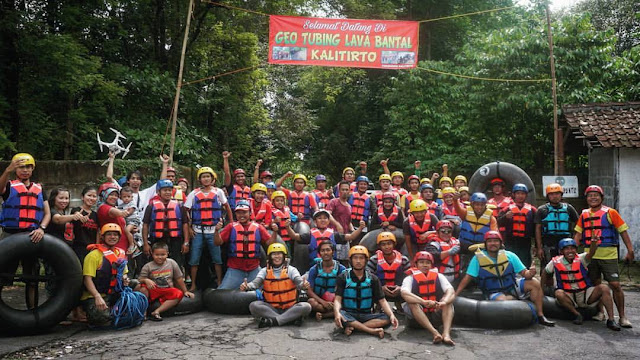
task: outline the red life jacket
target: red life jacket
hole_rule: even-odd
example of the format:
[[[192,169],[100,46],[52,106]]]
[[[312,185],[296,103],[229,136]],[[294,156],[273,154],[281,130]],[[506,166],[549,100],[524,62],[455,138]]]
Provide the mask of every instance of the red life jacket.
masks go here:
[[[211,191],[205,194],[201,189],[196,189],[194,193],[194,198],[193,205],[191,209],[192,221],[194,225],[207,226],[215,226],[222,216],[221,205],[218,201],[217,196],[217,189],[213,188]]]
[[[233,187],[233,191],[229,194],[229,198],[228,198],[230,206],[233,209],[231,210],[236,209],[235,208],[237,201],[244,199],[245,200],[249,200],[251,192],[249,187],[247,186],[241,186],[239,185],[234,183]]]
[[[443,203],[442,207],[443,213],[444,215],[449,216],[455,216],[457,217],[458,215],[454,205],[453,204],[450,206],[445,203]]]
[[[325,190],[323,191],[315,189],[313,191],[314,195],[315,193],[317,203],[319,207],[325,208],[329,203],[331,199],[331,191],[329,190]]]
[[[383,202],[383,197],[382,199],[383,193],[383,191],[381,190],[377,190],[375,194],[376,207],[378,207],[382,206]],[[394,203],[398,201],[397,200],[398,193],[395,189],[391,188],[386,192],[390,192],[394,194]]]
[[[410,204],[413,200],[420,199],[421,199],[421,197],[419,193],[415,194],[411,193],[408,193],[405,198],[405,216],[407,212],[408,212]]]
[[[303,219],[298,219],[298,221],[306,220],[311,218],[311,214],[310,203],[308,197],[310,196],[308,192],[303,191],[299,193],[295,191],[291,191],[289,196],[291,201],[290,206],[291,211],[296,215],[302,213],[303,215]]]
[[[427,216],[430,214],[437,216],[437,212],[439,205],[436,201],[433,201],[429,202],[431,203],[427,202],[428,208]]]
[[[413,283],[412,292],[416,295],[420,296],[423,300],[437,301],[436,292],[436,285],[438,273],[432,270],[427,272],[426,274],[416,268],[412,268],[410,271],[413,278]],[[436,312],[436,307],[430,308],[423,307],[423,311],[426,313],[431,312]]]
[[[229,240],[229,256],[238,258],[251,259],[260,258],[260,252],[261,240],[260,233],[260,225],[254,222],[250,222],[248,229],[245,232],[243,224],[235,221],[232,225],[232,229]]]
[[[409,216],[409,225],[416,240],[417,244],[426,244],[428,241],[428,239],[423,240],[419,239],[421,234],[428,232],[431,226],[431,221],[430,217],[428,213],[426,213],[422,225],[418,225],[413,215],[411,213]]]
[[[493,211],[493,216],[497,218],[499,212],[504,211],[508,209],[510,205],[514,204],[514,203],[511,197],[504,197],[499,203],[494,199],[496,198],[492,198],[487,201],[487,204],[492,204],[496,206],[496,207]],[[499,230],[503,235],[506,230],[506,226],[499,226]]]
[[[151,228],[150,232],[154,237],[158,239],[162,238],[166,235],[171,238],[177,238],[181,236],[182,232],[181,228],[182,222],[181,211],[178,202],[174,200],[170,200],[166,206],[160,201],[154,201],[152,205],[153,206],[151,216]]]
[[[397,193],[401,197],[408,194],[408,191],[400,186],[392,186],[393,191]]]
[[[446,276],[453,275],[455,279],[459,278],[460,274],[460,255],[456,253],[453,257],[453,265],[448,264],[451,259],[450,255],[440,260],[440,264],[438,268],[438,272]],[[437,241],[440,246],[441,253],[449,250],[456,245],[460,245],[459,239],[451,238],[450,242],[443,241],[438,237],[436,237],[435,241]]]
[[[270,201],[265,198],[260,204],[260,208],[257,212],[255,211],[256,207],[255,199],[251,198],[250,200],[251,210],[250,212],[251,216],[251,220],[264,225],[269,225],[271,221],[271,218],[267,216],[271,209],[271,205]]]
[[[609,222],[608,214],[610,207],[602,206],[597,212],[593,213],[588,209],[583,210],[580,216],[582,220],[583,228],[582,239],[587,246],[589,246],[591,242],[591,238],[595,236],[599,237],[598,243],[600,247],[607,247],[618,246],[619,242],[619,235],[614,225]]]
[[[25,229],[25,230],[37,228],[40,224],[44,216],[44,202],[41,185],[32,182],[28,189],[20,180],[14,180],[10,182],[10,189],[8,198],[4,201],[0,215],[0,226],[13,229]]]
[[[391,286],[396,285],[396,277],[398,273],[402,273],[402,254],[394,249],[395,258],[390,265],[385,259],[382,250],[377,250],[377,275],[384,284],[382,285]]]
[[[122,259],[126,259],[126,255],[125,251],[114,246],[113,251],[103,244],[90,244],[85,248],[90,252],[96,249],[102,252],[103,256],[103,263],[101,267],[96,272],[96,276],[92,279],[99,293],[103,293],[110,294],[114,292],[117,281],[117,277],[116,277],[118,269],[117,264],[118,260]],[[105,259],[108,263],[104,263]]]
[[[278,233],[283,241],[292,241],[287,230],[286,224],[286,220],[290,219],[289,208],[285,206],[282,210],[275,208],[272,209],[272,217],[275,221],[275,217],[280,218],[280,222],[278,224],[279,229]]]
[[[318,247],[321,242],[326,240],[331,241],[335,246],[336,242],[334,236],[334,230],[330,228],[326,228],[325,230],[321,231],[317,228],[312,228],[310,232],[309,256],[311,261],[317,258],[319,258],[318,253]]]
[[[512,212],[513,215],[512,220],[512,236],[515,237],[523,238],[527,235],[526,232],[526,226],[528,214],[533,211],[531,204],[525,203],[521,210],[515,203],[508,206],[508,210]]]
[[[582,264],[582,263],[577,255],[571,264],[571,269],[568,270],[562,260],[565,257],[561,255],[553,258],[554,267],[556,274],[557,289],[558,288],[570,293],[580,292],[585,290],[589,287],[591,287],[590,279],[588,278],[587,271]],[[577,284],[578,288],[573,288],[571,284]]]
[[[380,222],[391,222],[395,220],[398,216],[399,212],[399,208],[398,207],[394,205],[392,212],[388,217],[385,215],[383,206],[378,207],[378,211],[377,215],[380,220]]]
[[[360,195],[357,191],[352,194],[352,205],[351,203],[352,208],[351,219],[358,221],[363,220],[365,212],[365,205],[366,201],[369,197],[369,195],[365,193]]]

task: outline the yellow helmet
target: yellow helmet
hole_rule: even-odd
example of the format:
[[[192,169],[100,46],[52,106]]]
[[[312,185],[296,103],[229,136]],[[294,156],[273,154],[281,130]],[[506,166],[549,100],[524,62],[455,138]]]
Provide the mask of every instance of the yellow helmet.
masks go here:
[[[286,195],[283,191],[279,190],[272,192],[271,198],[272,202],[275,198],[279,197],[283,197],[286,201]]]
[[[398,171],[394,171],[391,175],[391,179],[392,178],[396,176],[400,176],[404,181],[404,176],[402,172]]]
[[[453,182],[450,177],[444,176],[446,177],[442,177],[439,181],[439,184],[443,184],[441,183],[447,181],[451,184],[453,184]]]
[[[470,193],[469,187],[465,186],[461,186],[459,189],[459,191],[460,193],[464,191],[468,193]]]
[[[302,174],[296,174],[293,178],[293,182],[294,182],[299,179],[302,179],[305,183],[306,185],[308,181],[307,180],[306,176]]]
[[[103,235],[107,232],[114,231],[120,233],[118,234],[122,234],[122,232],[121,228],[118,224],[112,223],[108,223],[104,225],[103,225],[101,229],[101,235]]]
[[[201,175],[207,173],[211,174],[214,180],[217,180],[217,175],[213,169],[209,167],[202,167],[198,169],[196,176],[196,177],[199,181]]]
[[[267,255],[269,255],[274,252],[283,252],[285,256],[286,255],[288,254],[287,249],[285,245],[280,243],[273,243],[268,247],[267,251]]]
[[[425,211],[428,209],[427,205],[425,201],[421,199],[417,199],[410,202],[410,212],[414,212]]]
[[[442,191],[443,196],[447,194],[453,194],[457,191],[452,187],[445,187]]]
[[[12,159],[12,162],[16,160],[24,160],[26,161],[22,164],[25,165],[33,165],[34,169],[35,167],[35,161],[32,155],[31,155],[27,153],[18,153],[14,155]]]
[[[431,180],[427,178],[423,178],[421,179],[420,180],[420,185],[425,184],[425,183],[430,184],[431,182]]]
[[[384,241],[392,241],[397,244],[397,240],[395,236],[392,232],[385,231],[378,234],[376,242],[379,244]]]
[[[362,254],[369,258],[369,253],[366,247],[365,247],[361,245],[355,245],[357,246],[353,246],[349,251],[348,256],[350,258],[355,254]]]
[[[379,176],[379,181],[386,180],[392,181],[390,180],[392,180],[391,176],[388,174],[387,174],[384,173]]]
[[[263,191],[266,195],[267,191],[267,186],[262,183],[256,183],[252,185],[251,190],[252,193],[256,191]]]
[[[468,182],[466,177],[462,175],[457,175],[454,179],[454,181],[463,180],[466,185]]]
[[[342,172],[342,176],[344,177],[344,176],[347,171],[351,171],[354,172],[355,175],[355,170],[351,167],[347,167],[345,168],[344,168]]]

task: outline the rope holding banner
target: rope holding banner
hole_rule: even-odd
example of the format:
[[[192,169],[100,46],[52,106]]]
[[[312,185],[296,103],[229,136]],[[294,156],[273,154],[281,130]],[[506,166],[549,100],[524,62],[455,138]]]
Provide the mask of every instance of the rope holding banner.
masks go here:
[[[418,69],[438,74],[475,80],[491,81],[500,82],[548,82],[552,80],[550,78],[536,79],[511,79],[489,78],[472,76],[452,73],[430,69],[418,66],[415,68]]]

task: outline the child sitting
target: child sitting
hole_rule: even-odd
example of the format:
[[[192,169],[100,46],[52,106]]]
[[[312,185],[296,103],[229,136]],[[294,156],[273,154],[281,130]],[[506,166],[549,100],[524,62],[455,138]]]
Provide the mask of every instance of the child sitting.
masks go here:
[[[154,311],[150,315],[150,320],[155,321],[162,321],[161,313],[175,307],[182,300],[183,295],[190,298],[194,297],[193,293],[187,291],[182,271],[176,262],[172,259],[168,258],[169,253],[168,249],[168,245],[163,242],[157,242],[152,247],[152,256],[153,260],[144,266],[138,279],[141,283],[140,291],[148,297],[150,303],[158,299],[161,305]]]

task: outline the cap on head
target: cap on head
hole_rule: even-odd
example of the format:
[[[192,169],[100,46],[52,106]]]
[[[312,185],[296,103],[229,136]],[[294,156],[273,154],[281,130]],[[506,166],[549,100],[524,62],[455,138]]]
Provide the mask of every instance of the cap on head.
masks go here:
[[[241,175],[246,175],[245,171],[241,168],[239,168],[234,170],[233,175],[234,179],[237,175],[243,174]]]
[[[430,183],[423,183],[420,187],[420,192],[421,192],[427,189],[431,189],[433,192],[434,188]]]
[[[440,178],[439,183],[440,184],[442,184],[444,182],[450,182],[448,183],[453,184],[453,182],[450,177],[445,176],[445,177]]]
[[[421,180],[420,178],[420,183],[421,185],[426,184],[431,184],[431,180],[427,178],[422,178]]]
[[[281,197],[286,200],[286,194],[282,191],[276,190],[278,191],[274,191],[271,195],[271,200],[273,201],[275,198],[280,197]]]
[[[470,191],[468,186],[461,186],[459,189],[459,191],[460,193],[465,192],[469,193]]]
[[[396,197],[393,192],[387,191],[382,194],[382,200],[384,201],[386,199],[390,199],[394,201],[395,201]]]
[[[397,176],[401,177],[404,181],[404,174],[402,172],[398,171],[394,171],[391,175],[392,178]]]
[[[272,182],[267,182],[265,185],[267,189],[277,190],[277,186],[274,182],[270,181]]]
[[[330,213],[327,210],[323,209],[319,209],[313,214],[312,218],[315,219],[319,216],[324,214],[325,215],[328,217],[330,217]]]
[[[560,184],[556,183],[552,183],[548,185],[547,185],[545,189],[547,195],[551,193],[555,193],[560,192],[558,193],[563,193],[563,188]]]
[[[293,178],[293,182],[294,182],[299,179],[303,180],[306,185],[308,181],[307,180],[306,176],[302,174],[296,174]]]
[[[273,179],[273,174],[269,171],[267,170],[260,172],[259,178],[272,177]]]
[[[346,172],[349,171],[354,172],[355,174],[355,170],[351,167],[345,167],[342,172],[342,176],[344,177]]]
[[[172,173],[177,174],[177,172],[175,168],[170,166],[168,166],[166,171],[167,173],[170,172],[174,172]]]
[[[321,174],[317,174],[319,175],[316,175],[315,180],[316,183],[320,181],[327,181],[326,176]]]
[[[448,220],[440,220],[436,225],[436,231],[438,231],[442,228],[444,227],[448,228],[453,229],[453,224]]]
[[[443,196],[449,194],[455,194],[456,190],[452,187],[446,187],[442,190],[442,194]]]
[[[177,182],[177,183],[184,182],[188,185],[186,186],[189,186],[189,182],[186,178],[182,177],[184,178],[179,178]],[[215,174],[215,172],[213,176],[214,178],[216,177]]]
[[[484,236],[484,240],[485,242],[490,239],[498,239],[501,241],[503,241],[502,236],[499,231],[492,230],[487,232],[486,232]]]
[[[490,181],[491,186],[492,185],[500,185],[504,186],[505,184],[504,180],[500,178],[495,178]]]
[[[466,177],[462,175],[457,175],[454,179],[454,181],[463,180],[466,185],[468,182]]]
[[[420,178],[416,175],[410,175],[407,180],[408,180],[409,183],[412,180],[418,180],[416,181],[420,182]]]

